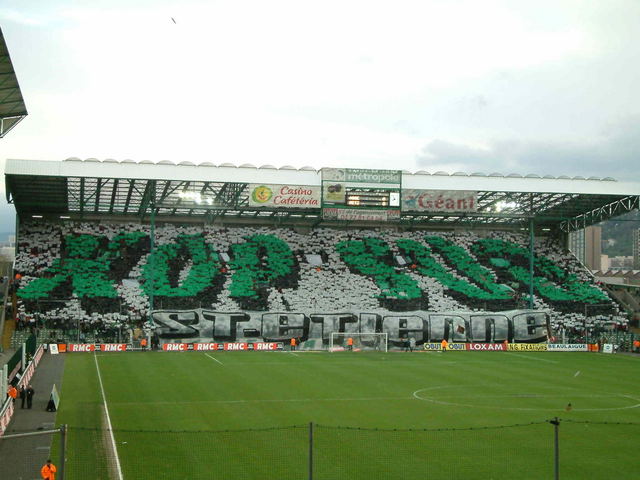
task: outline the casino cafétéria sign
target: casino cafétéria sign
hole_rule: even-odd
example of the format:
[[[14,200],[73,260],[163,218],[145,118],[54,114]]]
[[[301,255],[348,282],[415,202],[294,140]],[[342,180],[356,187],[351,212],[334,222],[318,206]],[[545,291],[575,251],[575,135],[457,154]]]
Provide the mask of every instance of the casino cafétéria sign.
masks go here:
[[[321,196],[321,187],[313,186],[285,185],[261,184],[250,184],[249,189],[250,193],[249,198],[249,205],[255,207],[303,208],[319,208]]]

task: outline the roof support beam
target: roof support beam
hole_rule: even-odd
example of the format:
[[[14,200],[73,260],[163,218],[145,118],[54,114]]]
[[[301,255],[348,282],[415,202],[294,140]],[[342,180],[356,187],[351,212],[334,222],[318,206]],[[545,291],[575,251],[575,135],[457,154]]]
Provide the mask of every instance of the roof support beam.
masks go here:
[[[84,208],[84,196],[85,178],[81,176],[80,181],[80,193],[79,198],[80,202],[79,203],[79,207],[80,215],[82,216]]]
[[[109,208],[109,214],[113,213],[114,207],[115,202],[118,189],[119,178],[115,178],[113,183],[113,187],[112,192]]]
[[[135,181],[136,180],[130,179],[129,182],[129,187],[126,200],[125,203],[123,213],[125,213],[126,214],[129,207],[131,197],[134,189]]]
[[[104,184],[102,179],[98,177],[97,182],[95,198],[94,212],[98,212],[99,211],[100,201],[101,190],[102,186],[106,184],[108,180],[104,180]]]

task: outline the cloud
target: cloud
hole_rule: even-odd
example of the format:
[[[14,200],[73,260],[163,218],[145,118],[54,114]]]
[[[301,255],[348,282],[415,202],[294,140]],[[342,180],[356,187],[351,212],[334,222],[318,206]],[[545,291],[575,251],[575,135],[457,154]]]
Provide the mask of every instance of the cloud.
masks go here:
[[[438,139],[431,140],[423,147],[417,156],[417,167],[433,170],[433,166],[447,165],[446,171],[462,170],[470,173],[480,171],[487,173],[491,172],[547,175],[592,176],[611,177],[621,180],[640,180],[640,172],[637,167],[640,148],[640,115],[606,127],[600,136],[589,140],[538,140],[507,138],[489,141],[486,145],[468,144],[463,142]]]
[[[0,19],[15,23],[24,25],[29,26],[38,26],[43,25],[43,22],[39,19],[27,14],[12,9],[2,8],[0,10]]]

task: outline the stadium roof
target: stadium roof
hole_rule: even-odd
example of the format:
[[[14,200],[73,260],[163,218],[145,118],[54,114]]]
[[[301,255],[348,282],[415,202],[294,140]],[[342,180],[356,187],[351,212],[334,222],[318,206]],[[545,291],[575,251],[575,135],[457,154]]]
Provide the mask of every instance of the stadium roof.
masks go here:
[[[0,139],[27,115],[27,111],[17,79],[14,71],[2,30],[0,28]]]
[[[169,162],[97,160],[68,159],[64,161],[16,160],[9,159],[6,163],[5,174],[7,200],[14,205],[21,218],[40,216],[91,220],[130,217],[140,222],[150,215],[152,204],[158,220],[238,221],[274,223],[283,221],[310,225],[329,224],[322,217],[320,208],[292,209],[253,207],[249,205],[249,184],[267,184],[321,186],[321,171],[308,167],[283,167],[222,164],[217,166],[207,163],[197,165],[187,161],[176,164]],[[638,208],[640,197],[640,182],[617,182],[613,178],[548,177],[457,172],[453,174],[420,172],[402,172],[402,189],[414,189],[477,192],[477,211],[464,213],[420,212],[403,212],[399,223],[407,225],[449,228],[465,226],[507,228],[526,226],[532,217],[539,228],[560,228],[565,231],[579,229]]]

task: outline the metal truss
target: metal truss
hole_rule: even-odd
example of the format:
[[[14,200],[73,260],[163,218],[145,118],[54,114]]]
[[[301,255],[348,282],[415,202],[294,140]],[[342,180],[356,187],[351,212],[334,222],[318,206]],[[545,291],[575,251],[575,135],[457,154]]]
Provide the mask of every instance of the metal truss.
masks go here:
[[[7,197],[10,203],[15,203],[19,216],[41,215],[70,217],[74,219],[101,218],[134,218],[141,222],[147,221],[152,213],[157,221],[233,222],[262,223],[266,222],[306,224],[311,226],[329,223],[321,219],[321,208],[293,209],[254,207],[249,205],[249,189],[246,183],[202,181],[134,179],[124,178],[54,177],[6,175]],[[473,212],[403,212],[400,220],[389,224],[425,228],[527,228],[532,218],[536,227],[567,232],[585,227],[638,208],[638,196],[632,196],[583,194],[479,191],[477,195],[477,210]]]
[[[601,206],[561,222],[560,227],[561,231],[565,232],[569,232],[585,228],[613,217],[638,209],[640,205],[640,196],[628,196],[623,198]]]

